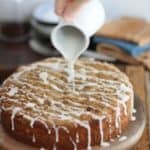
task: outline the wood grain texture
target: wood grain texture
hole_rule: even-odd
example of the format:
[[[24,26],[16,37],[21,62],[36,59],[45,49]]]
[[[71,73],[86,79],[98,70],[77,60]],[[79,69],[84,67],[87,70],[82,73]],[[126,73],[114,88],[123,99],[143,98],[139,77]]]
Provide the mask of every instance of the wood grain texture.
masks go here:
[[[102,53],[106,55],[111,56],[122,62],[127,63],[125,64],[136,65],[140,65],[140,62],[138,61],[134,58],[128,54],[118,47],[111,44],[99,43],[98,45],[97,43],[96,50],[97,52]]]
[[[147,112],[147,116],[148,126],[149,140],[150,142],[150,71],[146,73],[146,78],[145,82],[146,86],[146,98],[147,102],[146,100],[147,104],[146,102],[147,106],[146,105]]]
[[[125,71],[129,77],[130,80],[133,85],[135,92],[143,101],[145,103],[146,94],[145,91],[145,71],[143,67],[141,66],[127,66]]]
[[[140,97],[146,107],[146,93],[145,78],[146,80],[145,75],[145,71],[143,67],[141,66],[127,66],[125,71],[128,76],[129,76],[130,80],[132,83],[136,94]],[[132,149],[134,150],[150,150],[149,143],[150,145],[150,142],[148,132],[148,123],[147,125],[144,132],[142,137],[138,144]]]
[[[45,57],[38,54],[33,51],[28,43],[29,42],[17,43],[9,43],[1,42],[0,40],[0,83],[16,70],[19,66],[29,64],[31,63],[42,59],[45,58]]]
[[[0,150],[6,150],[4,148],[0,146]]]

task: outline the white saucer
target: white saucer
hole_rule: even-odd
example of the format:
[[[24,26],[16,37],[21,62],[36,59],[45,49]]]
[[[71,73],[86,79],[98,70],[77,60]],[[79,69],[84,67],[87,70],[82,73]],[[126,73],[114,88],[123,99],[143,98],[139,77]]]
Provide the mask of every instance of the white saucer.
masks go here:
[[[39,21],[44,23],[51,24],[57,24],[59,19],[58,18],[58,17],[55,13],[54,9],[55,5],[54,7],[55,3],[54,0],[48,0],[48,1],[44,3],[37,7],[33,13],[33,18],[34,18]]]
[[[136,121],[130,123],[128,127],[122,136],[126,136],[127,138],[127,139],[121,142],[116,138],[114,142],[111,142],[109,147],[101,147],[101,148],[97,146],[92,148],[94,149],[92,150],[127,150],[131,148],[138,142],[142,135],[145,128],[146,122],[144,107],[142,101],[137,97],[135,97],[135,107],[137,111],[136,115],[135,113]],[[7,150],[39,150],[39,149],[31,147],[27,145],[21,143],[15,140],[5,133],[1,125],[0,126],[0,147],[2,147]]]
[[[32,27],[36,30],[41,34],[49,38],[52,31],[55,26],[55,25],[46,24],[42,24],[38,22],[34,19],[32,19],[30,23],[31,23]]]
[[[51,48],[47,46],[48,44],[43,43],[37,39],[35,38],[31,38],[29,42],[30,46],[32,49],[34,51],[44,56],[54,57],[61,56],[59,52],[56,49],[52,48]],[[105,55],[101,54],[91,50],[88,50],[84,52],[81,56],[82,57],[91,58],[95,58],[93,59],[107,62],[111,62],[111,63],[116,61],[116,59],[112,57]]]
[[[42,43],[36,39],[35,38],[31,38],[33,39],[30,39],[29,44],[33,51],[34,51],[44,56],[55,57],[59,56],[61,55],[57,52],[59,51],[57,51],[53,48],[47,46]]]

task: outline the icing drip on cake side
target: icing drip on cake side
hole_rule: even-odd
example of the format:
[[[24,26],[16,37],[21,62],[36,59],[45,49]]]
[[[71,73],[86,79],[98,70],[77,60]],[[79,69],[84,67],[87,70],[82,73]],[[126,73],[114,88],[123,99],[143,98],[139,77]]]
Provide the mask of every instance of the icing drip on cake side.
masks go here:
[[[99,127],[100,133],[101,137],[100,135],[101,139],[100,145],[106,147],[110,145],[109,143],[105,142],[104,141],[103,127],[103,122],[102,124],[104,118],[105,120],[105,117],[104,117],[100,119],[99,120]]]
[[[108,111],[114,112],[115,116],[115,127],[119,132],[119,136],[122,132],[121,123],[121,112],[123,109],[123,115],[128,116],[127,102],[131,99],[133,95],[132,90],[132,86],[128,83],[128,79],[117,70],[111,68],[108,70],[104,68],[109,66],[105,65],[101,69],[97,68],[95,63],[91,60],[85,61],[77,61],[75,68],[76,73],[74,77],[75,90],[71,88],[68,83],[68,79],[67,64],[64,60],[58,59],[51,59],[51,61],[40,62],[27,67],[23,67],[18,73],[14,74],[11,78],[6,80],[4,86],[7,82],[11,82],[14,86],[9,89],[16,88],[17,90],[8,91],[7,87],[6,89],[8,98],[6,99],[14,106],[9,108],[7,107],[3,109],[6,111],[12,111],[11,122],[12,130],[15,130],[14,123],[14,118],[19,112],[22,116],[30,121],[30,127],[33,128],[36,121],[39,121],[47,130],[49,135],[51,132],[49,125],[50,123],[52,125],[55,132],[56,137],[56,142],[59,142],[59,128],[63,129],[69,135],[69,130],[64,126],[60,127],[55,123],[54,119],[64,120],[68,120],[75,124],[82,127],[86,129],[88,142],[87,145],[87,149],[90,150],[92,141],[91,136],[91,129],[90,124],[88,120],[83,121],[80,117],[83,115],[85,115],[99,121],[99,134],[101,138],[100,145],[105,146],[109,146],[109,143],[106,142],[104,138],[103,123],[104,119],[108,119],[109,125],[109,133],[111,138],[112,131],[111,127],[112,119]],[[76,133],[75,141],[70,136],[70,140],[75,150],[77,150],[77,144],[80,143],[80,138],[79,133]],[[33,114],[25,113],[32,110]],[[133,110],[133,103],[131,100],[131,107]],[[55,144],[53,149],[57,148]],[[21,97],[17,97],[20,93]],[[90,109],[86,109],[90,107]]]
[[[14,121],[16,114],[20,112],[22,109],[18,107],[14,107],[16,108],[13,108],[11,118],[11,124],[12,130],[15,130],[15,125]]]
[[[79,143],[80,139],[79,138],[79,133],[76,133],[76,143]]]
[[[36,138],[34,134],[32,137],[32,142],[35,143],[36,142]]]
[[[70,136],[70,140],[72,143],[74,148],[72,149],[77,150],[77,145],[76,144]]]

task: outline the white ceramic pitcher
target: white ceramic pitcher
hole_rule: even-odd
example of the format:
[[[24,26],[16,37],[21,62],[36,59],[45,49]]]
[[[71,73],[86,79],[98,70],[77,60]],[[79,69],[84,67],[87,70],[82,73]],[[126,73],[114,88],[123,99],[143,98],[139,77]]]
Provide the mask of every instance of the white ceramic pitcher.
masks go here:
[[[75,61],[87,48],[89,44],[89,40],[92,35],[104,24],[105,16],[105,12],[100,0],[91,0],[86,4],[85,4],[79,12],[72,21],[73,22],[67,22],[61,21],[59,25],[52,31],[51,35],[51,39],[54,46],[68,61]]]

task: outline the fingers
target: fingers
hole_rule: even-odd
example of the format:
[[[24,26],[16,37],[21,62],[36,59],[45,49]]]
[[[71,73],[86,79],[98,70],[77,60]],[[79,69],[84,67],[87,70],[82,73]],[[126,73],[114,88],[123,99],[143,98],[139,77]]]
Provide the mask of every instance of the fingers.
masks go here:
[[[73,19],[78,13],[79,11],[80,13],[80,10],[85,4],[86,3],[90,0],[72,0],[71,2],[67,4],[63,13],[63,18],[68,21],[74,20]]]
[[[63,16],[64,11],[65,9],[66,4],[67,6],[67,0],[56,0],[55,5],[55,11],[58,16]]]
[[[83,6],[91,0],[56,0],[55,7],[55,11],[57,15],[62,17],[66,20],[69,21],[73,20],[73,19],[78,13],[82,7]]]

